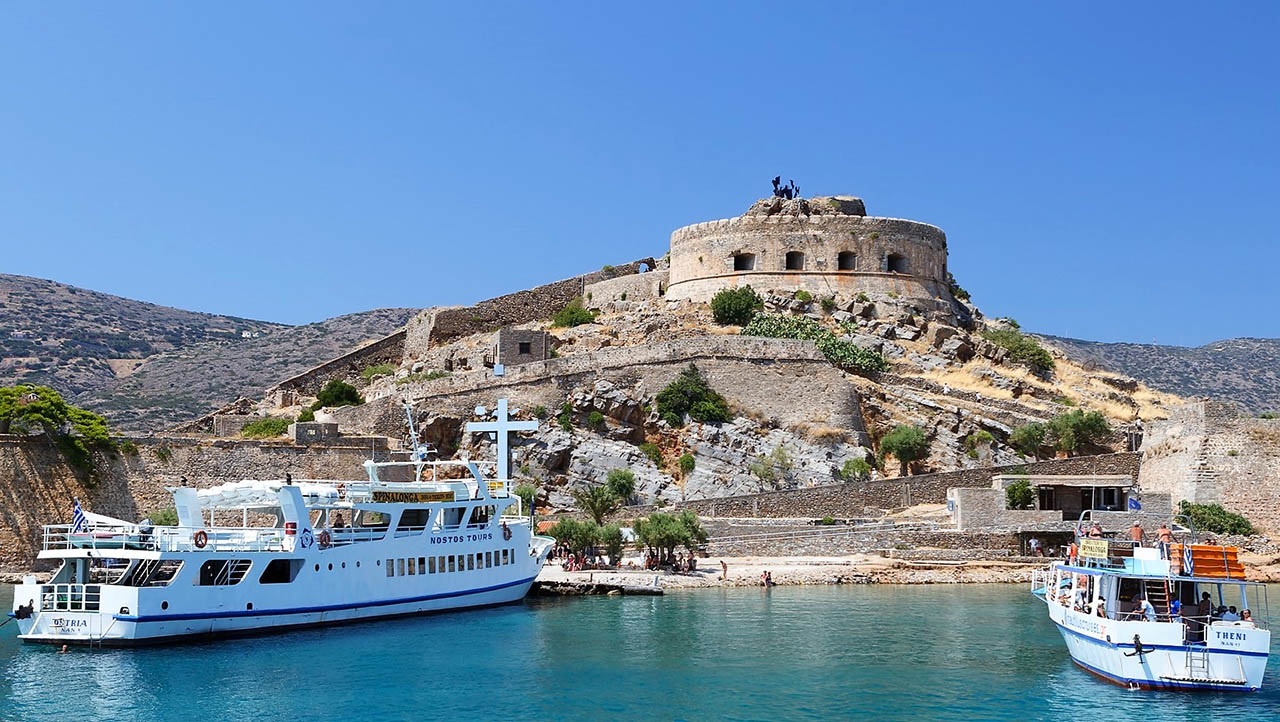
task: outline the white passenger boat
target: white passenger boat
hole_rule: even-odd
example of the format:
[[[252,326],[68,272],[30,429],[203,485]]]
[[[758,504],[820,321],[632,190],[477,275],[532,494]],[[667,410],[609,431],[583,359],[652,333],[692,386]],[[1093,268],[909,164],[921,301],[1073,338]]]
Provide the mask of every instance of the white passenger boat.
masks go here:
[[[527,593],[554,542],[536,535],[507,474],[507,431],[536,429],[536,422],[509,422],[504,399],[499,401],[498,421],[468,424],[468,431],[497,432],[498,462],[430,461],[416,450],[410,462],[366,463],[367,480],[246,480],[205,489],[171,488],[179,525],[156,527],[80,512],[77,503],[75,524],[46,526],[40,559],[58,560],[62,564],[46,584],[29,577],[15,587],[13,613],[24,642],[127,645],[335,623],[521,601]],[[237,527],[215,524],[234,516]],[[268,520],[261,526],[251,526],[251,519]]]
[[[1032,592],[1046,603],[1050,619],[1057,626],[1076,665],[1105,680],[1134,689],[1257,691],[1262,687],[1271,637],[1263,622],[1267,617],[1266,587],[1245,579],[1234,548],[1190,543],[1147,547],[1130,541],[1077,537],[1078,558],[1056,563],[1033,574]]]

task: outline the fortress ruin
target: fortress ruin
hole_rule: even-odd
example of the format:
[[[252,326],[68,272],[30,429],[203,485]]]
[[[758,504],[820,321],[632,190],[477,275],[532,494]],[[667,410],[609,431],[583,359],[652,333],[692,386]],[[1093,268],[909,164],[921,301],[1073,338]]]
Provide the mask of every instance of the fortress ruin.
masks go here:
[[[803,199],[768,198],[758,201],[741,217],[694,224],[678,229],[671,234],[669,280],[665,295],[672,300],[706,301],[722,289],[751,284],[758,291],[806,291],[818,296],[869,294],[891,294],[930,310],[951,313],[953,305],[948,283],[946,236],[937,226],[904,219],[868,217],[863,200],[845,195]]]

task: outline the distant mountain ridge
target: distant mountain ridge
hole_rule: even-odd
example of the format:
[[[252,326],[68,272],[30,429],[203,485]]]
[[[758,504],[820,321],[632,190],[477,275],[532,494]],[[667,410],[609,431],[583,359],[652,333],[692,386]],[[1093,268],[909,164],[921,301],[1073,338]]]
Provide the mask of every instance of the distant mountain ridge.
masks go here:
[[[50,386],[78,404],[102,413],[118,430],[154,430],[201,415],[241,396],[259,394],[275,382],[343,353],[362,342],[385,336],[404,325],[416,309],[379,309],[296,326],[170,308],[31,277],[0,274],[0,385],[31,383]]]
[[[1222,340],[1196,347],[1188,347],[1147,344],[1095,342],[1054,336],[1042,335],[1050,344],[1062,349],[1072,359],[1129,375],[1157,389],[1188,397],[1204,397],[1238,402],[1254,413],[1280,410],[1280,339],[1240,338]]]

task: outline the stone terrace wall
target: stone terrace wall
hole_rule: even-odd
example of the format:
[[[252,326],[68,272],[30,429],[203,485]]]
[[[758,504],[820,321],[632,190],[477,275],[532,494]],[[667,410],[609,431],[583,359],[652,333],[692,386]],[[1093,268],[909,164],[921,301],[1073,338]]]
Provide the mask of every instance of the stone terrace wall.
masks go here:
[[[854,518],[868,516],[868,509],[883,509],[926,503],[945,503],[947,490],[953,487],[990,488],[992,476],[1002,473],[1053,474],[1085,475],[1090,474],[1127,474],[1136,479],[1140,463],[1140,455],[1135,453],[1118,453],[919,475],[889,480],[854,482],[777,492],[684,502],[659,509],[650,505],[626,507],[615,516],[620,519],[631,519],[657,510],[690,509],[701,515],[716,517],[742,517],[821,518],[827,516],[839,518]]]
[[[41,525],[70,523],[73,497],[78,497],[86,510],[128,520],[138,520],[152,511],[173,506],[165,486],[178,485],[184,475],[190,485],[201,488],[246,478],[279,479],[288,471],[296,478],[364,478],[363,462],[371,456],[371,445],[310,447],[267,441],[202,441],[185,438],[142,437],[131,439],[139,446],[139,455],[99,460],[101,481],[94,487],[83,486],[55,448],[39,438],[0,436],[0,572],[21,572],[32,568],[41,544]],[[375,454],[377,460],[387,460],[386,446]],[[169,449],[167,460],[156,452],[161,448]]]
[[[1004,550],[1016,553],[1021,551],[1022,539],[1017,533],[976,533],[940,530],[936,531],[904,530],[858,532],[855,527],[843,531],[836,527],[828,533],[805,534],[787,538],[757,539],[743,539],[724,541],[709,539],[707,556],[794,556],[805,555],[824,556],[843,555],[907,547],[950,550]],[[971,552],[966,558],[979,556]],[[925,556],[950,556],[945,554]]]
[[[575,298],[584,296],[586,286],[609,279],[641,273],[644,268],[654,268],[655,262],[651,257],[595,272],[482,301],[472,306],[429,309],[415,316],[408,325],[403,357],[405,361],[421,358],[429,349],[459,337],[496,330],[504,326],[521,324],[549,318]]]
[[[528,409],[538,405],[556,409],[572,388],[588,384],[593,378],[604,378],[647,394],[656,394],[689,363],[696,363],[708,380],[736,408],[776,418],[780,424],[823,423],[856,432],[863,432],[857,387],[841,372],[828,363],[812,342],[737,336],[702,336],[639,347],[614,347],[510,367],[502,377],[495,377],[490,370],[464,373],[401,386],[395,395],[333,412],[344,430],[398,436],[402,433],[403,412],[399,410],[400,398],[413,399],[420,408],[439,413],[466,413],[477,404],[491,406],[500,395],[509,398],[513,406]]]
[[[350,381],[358,377],[361,371],[368,366],[386,363],[398,365],[403,357],[406,333],[404,328],[381,339],[372,342],[339,357],[335,358],[279,383],[266,393],[278,390],[293,390],[305,395],[315,395],[330,379],[339,378]]]

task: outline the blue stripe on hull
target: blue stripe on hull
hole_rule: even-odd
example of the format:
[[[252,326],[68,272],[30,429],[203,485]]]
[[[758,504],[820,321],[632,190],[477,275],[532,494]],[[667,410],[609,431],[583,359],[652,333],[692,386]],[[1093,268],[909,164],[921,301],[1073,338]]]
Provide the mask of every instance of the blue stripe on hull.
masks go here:
[[[1191,647],[1187,645],[1171,645],[1153,644],[1143,642],[1144,649],[1160,649],[1184,652],[1191,648],[1198,652],[1202,651],[1211,654],[1224,654],[1236,656],[1245,656],[1268,657],[1270,653],[1240,650],[1218,649],[1199,646]],[[1115,643],[1095,638],[1065,626],[1059,622],[1051,620],[1063,631],[1096,644],[1116,649],[1124,648],[1133,649],[1134,645],[1130,643]]]
[[[206,612],[179,614],[151,615],[112,615],[116,619],[129,622],[150,622],[269,616],[311,613],[386,606],[465,596],[498,590],[532,582],[537,576],[487,587],[451,592],[388,600],[379,600],[329,605],[278,609]]]

